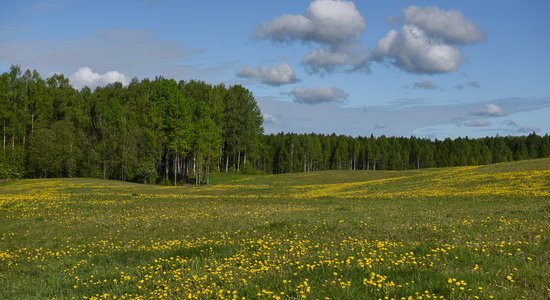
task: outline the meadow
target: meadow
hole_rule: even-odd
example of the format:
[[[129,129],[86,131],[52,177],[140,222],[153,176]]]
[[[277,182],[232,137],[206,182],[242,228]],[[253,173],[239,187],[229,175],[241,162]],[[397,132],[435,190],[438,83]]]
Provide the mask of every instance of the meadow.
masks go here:
[[[22,180],[0,184],[0,299],[546,299],[550,294],[550,158],[484,166],[404,171],[333,171],[277,175],[235,175],[217,174],[208,186],[167,187],[88,179],[56,179]]]

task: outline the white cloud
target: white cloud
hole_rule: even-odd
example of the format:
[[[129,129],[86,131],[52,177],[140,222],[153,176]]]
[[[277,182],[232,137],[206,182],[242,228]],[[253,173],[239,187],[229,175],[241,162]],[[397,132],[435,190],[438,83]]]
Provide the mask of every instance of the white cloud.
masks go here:
[[[287,94],[294,96],[295,102],[303,104],[310,104],[333,103],[344,103],[349,96],[345,91],[339,88],[333,87],[325,87],[303,88],[297,87]]]
[[[264,124],[278,124],[279,119],[272,115],[264,113],[263,116]]]
[[[366,27],[366,22],[352,1],[325,0],[314,0],[303,15],[283,15],[270,22],[266,22],[254,31],[254,36],[259,39],[266,39],[276,42],[292,42],[315,43],[322,46],[318,49],[314,49],[307,54],[302,63],[310,73],[328,73],[341,70],[350,71],[368,71],[367,51],[360,50],[360,36]]]
[[[369,72],[368,55],[367,51],[357,50],[344,51],[340,50],[336,51],[326,48],[322,48],[320,49],[315,49],[309,52],[303,59],[302,64],[310,73],[314,73],[321,74],[330,73],[342,70],[351,72],[356,71],[367,73]]]
[[[264,66],[262,65],[257,68],[252,68],[248,67],[241,69],[236,72],[237,76],[245,78],[251,78],[256,80],[264,84],[273,86],[277,86],[299,82],[293,70],[288,64],[284,63],[271,67]]]
[[[412,6],[404,9],[402,21],[404,25],[401,32],[394,30],[389,31],[386,36],[379,40],[378,46],[372,53],[372,60],[383,61],[387,60],[397,67],[408,72],[432,74],[439,73],[448,73],[458,70],[463,60],[462,55],[458,46],[480,42],[484,37],[480,30],[459,12],[454,10],[446,11],[433,6],[424,8]]]
[[[462,60],[462,57],[458,49],[445,43],[438,39],[431,38],[424,33],[421,29],[413,25],[404,25],[402,33],[392,30],[383,38],[379,41],[378,46],[373,53],[373,58],[381,61],[388,59],[397,67],[411,73],[426,73],[428,74],[452,72],[457,70]]]
[[[437,7],[425,7],[411,6],[403,10],[403,19],[405,24],[412,24],[420,28],[429,35],[434,37],[443,39],[446,43],[453,44],[470,44],[482,41],[485,37],[479,28],[465,18],[461,12],[454,10],[445,11]]]
[[[498,106],[494,104],[486,104],[483,108],[477,109],[471,112],[472,115],[481,116],[495,116],[493,117],[503,116],[504,114],[501,108]]]
[[[75,88],[80,89],[87,86],[93,89],[98,86],[104,86],[111,83],[118,82],[122,83],[123,85],[127,85],[129,81],[127,77],[123,74],[117,71],[110,71],[103,74],[96,73],[92,71],[89,67],[81,67],[75,72],[69,76],[70,82]]]
[[[361,32],[365,29],[366,23],[364,19],[356,8],[354,3],[350,1],[318,0],[312,2],[306,11],[303,15],[284,15],[277,18],[273,21],[264,23],[255,31],[255,37],[262,39],[269,39],[276,42],[289,42],[293,41],[312,42],[328,45],[335,49],[347,44],[357,41]]]
[[[416,82],[413,84],[413,88],[415,89],[419,89],[434,90],[438,88],[432,81],[423,81],[421,82]]]

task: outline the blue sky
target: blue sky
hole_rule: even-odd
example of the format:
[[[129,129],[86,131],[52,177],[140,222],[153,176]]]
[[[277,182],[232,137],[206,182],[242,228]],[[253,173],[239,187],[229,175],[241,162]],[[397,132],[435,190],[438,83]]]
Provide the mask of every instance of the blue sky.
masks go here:
[[[47,0],[39,1],[0,1],[0,72],[6,72],[12,64],[40,71],[43,76],[64,73],[77,88],[87,85],[94,87],[117,81],[127,82],[133,78],[153,78],[158,75],[179,80],[199,79],[211,83],[242,84],[253,92],[264,115],[265,132],[312,132],[357,135],[390,135],[438,138],[463,136],[520,135],[535,131],[539,134],[550,133],[550,17],[550,1],[342,1],[326,0],[304,1],[170,1],[166,0],[90,1]]]

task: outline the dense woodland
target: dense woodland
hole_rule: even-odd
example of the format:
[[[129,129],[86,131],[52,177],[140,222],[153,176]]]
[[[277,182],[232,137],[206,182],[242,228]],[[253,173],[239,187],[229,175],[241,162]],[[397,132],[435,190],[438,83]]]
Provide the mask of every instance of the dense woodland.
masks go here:
[[[196,81],[178,81],[158,77],[154,80],[134,80],[127,86],[117,83],[93,89],[75,90],[63,75],[54,75],[43,80],[37,71],[23,70],[13,65],[10,70],[0,76],[0,124],[2,132],[2,144],[0,154],[0,178],[36,177],[92,177],[149,183],[175,184],[179,182],[208,183],[209,172],[257,172],[274,173],[303,172],[332,169],[365,170],[391,170],[485,164],[550,156],[550,137],[533,134],[526,136],[489,137],[478,139],[465,138],[437,140],[397,137],[352,137],[339,135],[291,134],[263,135],[262,115],[251,92],[241,86],[212,85]]]

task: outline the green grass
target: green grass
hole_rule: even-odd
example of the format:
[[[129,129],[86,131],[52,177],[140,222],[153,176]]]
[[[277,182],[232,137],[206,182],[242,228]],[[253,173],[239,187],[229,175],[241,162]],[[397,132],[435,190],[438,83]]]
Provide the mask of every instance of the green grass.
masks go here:
[[[405,171],[338,171],[277,175],[240,175],[214,174],[211,186],[162,187],[92,179],[58,179],[14,181],[0,184],[0,299],[60,299],[105,298],[156,299],[160,298],[229,299],[235,298],[290,299],[365,299],[413,297],[442,297],[448,299],[521,299],[546,299],[550,293],[550,158],[488,166]]]

